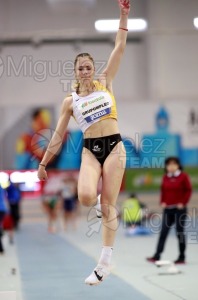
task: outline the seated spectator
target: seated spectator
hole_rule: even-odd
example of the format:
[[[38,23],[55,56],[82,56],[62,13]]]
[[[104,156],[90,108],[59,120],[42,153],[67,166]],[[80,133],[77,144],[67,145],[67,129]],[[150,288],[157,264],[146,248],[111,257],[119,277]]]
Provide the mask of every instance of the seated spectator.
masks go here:
[[[126,229],[126,235],[135,235],[150,234],[150,230],[143,226],[143,222],[145,217],[145,215],[144,211],[145,205],[141,203],[134,193],[132,193],[129,199],[125,200],[122,206],[122,212],[121,217],[122,215],[122,220]]]

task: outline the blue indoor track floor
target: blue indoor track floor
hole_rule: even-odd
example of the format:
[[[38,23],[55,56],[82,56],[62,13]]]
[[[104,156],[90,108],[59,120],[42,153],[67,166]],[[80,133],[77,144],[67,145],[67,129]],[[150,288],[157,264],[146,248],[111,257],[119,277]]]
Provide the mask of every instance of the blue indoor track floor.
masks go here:
[[[21,274],[22,286],[24,296],[24,300],[69,300],[84,299],[89,300],[93,299],[97,300],[106,299],[119,299],[123,298],[128,299],[145,300],[150,299],[115,275],[112,275],[101,284],[98,286],[88,286],[84,284],[84,280],[89,274],[95,266],[95,261],[81,251],[59,236],[46,234],[45,226],[39,225],[26,225],[21,233],[17,237],[17,249],[19,262],[19,266]]]
[[[112,273],[99,286],[89,286],[84,284],[84,280],[93,270],[100,255],[102,243],[101,238],[102,234],[100,224],[96,224],[95,219],[91,218],[89,212],[86,208],[82,210],[78,218],[76,231],[70,225],[65,232],[61,215],[57,227],[57,233],[52,234],[47,231],[47,221],[41,208],[41,202],[37,200],[23,202],[22,221],[19,231],[15,233],[14,244],[10,244],[7,232],[3,237],[3,242],[5,249],[5,254],[0,256],[0,300],[93,300],[148,300],[198,300],[197,284],[198,264],[198,219],[192,218],[187,229],[187,264],[176,267],[181,273],[174,275],[166,274],[167,267],[158,268],[153,264],[147,262],[145,258],[154,254],[159,232],[156,228],[151,235],[127,237],[123,226],[120,222],[117,230],[112,259]],[[168,238],[162,259],[172,261],[178,257],[178,244],[173,227]]]

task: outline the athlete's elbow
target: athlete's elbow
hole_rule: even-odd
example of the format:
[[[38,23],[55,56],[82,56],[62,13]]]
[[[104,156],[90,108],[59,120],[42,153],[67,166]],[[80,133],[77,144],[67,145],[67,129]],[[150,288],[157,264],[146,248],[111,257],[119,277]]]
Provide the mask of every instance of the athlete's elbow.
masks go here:
[[[61,133],[56,130],[54,133],[53,137],[50,142],[48,146],[48,151],[49,151],[55,155],[55,154],[59,153],[62,147],[64,135],[61,131]]]

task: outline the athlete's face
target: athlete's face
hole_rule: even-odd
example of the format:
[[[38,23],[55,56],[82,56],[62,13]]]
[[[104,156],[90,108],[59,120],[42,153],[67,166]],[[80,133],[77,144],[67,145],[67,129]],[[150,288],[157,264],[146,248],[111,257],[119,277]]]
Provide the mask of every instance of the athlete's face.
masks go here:
[[[90,57],[79,57],[76,64],[75,69],[76,79],[81,83],[87,83],[87,84],[93,81],[94,76],[95,72],[94,64],[93,63],[89,58]]]

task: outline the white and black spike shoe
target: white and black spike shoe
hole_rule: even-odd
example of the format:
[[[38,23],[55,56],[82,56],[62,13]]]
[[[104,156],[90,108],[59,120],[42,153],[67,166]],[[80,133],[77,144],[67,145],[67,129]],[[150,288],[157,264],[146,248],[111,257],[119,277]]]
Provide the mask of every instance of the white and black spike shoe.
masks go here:
[[[85,279],[85,283],[89,285],[97,285],[101,283],[110,273],[110,268],[103,265],[98,264],[91,274],[90,275],[90,276]]]

